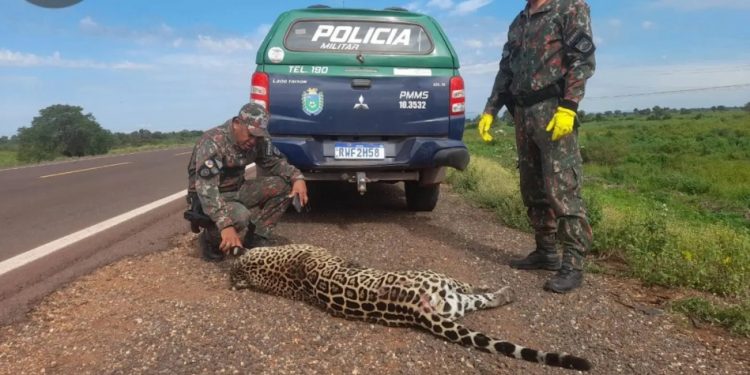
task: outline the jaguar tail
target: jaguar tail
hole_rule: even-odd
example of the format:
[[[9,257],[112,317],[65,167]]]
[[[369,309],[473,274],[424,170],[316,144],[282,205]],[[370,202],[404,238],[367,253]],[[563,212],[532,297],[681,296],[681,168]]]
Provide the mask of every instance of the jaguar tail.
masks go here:
[[[546,352],[528,348],[503,340],[492,338],[434,314],[423,316],[419,319],[419,325],[435,334],[452,342],[475,348],[482,351],[502,354],[512,358],[543,364],[550,366],[582,371],[589,371],[592,367],[591,363],[586,359],[564,353]]]

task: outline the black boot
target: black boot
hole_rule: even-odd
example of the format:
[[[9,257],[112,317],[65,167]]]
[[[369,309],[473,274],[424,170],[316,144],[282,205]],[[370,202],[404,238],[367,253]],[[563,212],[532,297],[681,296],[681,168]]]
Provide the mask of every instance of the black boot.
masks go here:
[[[560,258],[556,252],[552,251],[546,251],[537,249],[531,253],[526,257],[522,259],[512,260],[509,263],[510,267],[515,269],[532,270],[534,269],[559,270],[561,265]]]
[[[583,278],[583,274],[582,270],[574,269],[567,264],[562,266],[556,274],[545,283],[544,288],[545,290],[557,293],[566,293],[579,287],[582,283]]]
[[[223,261],[226,255],[219,247],[219,243],[216,238],[209,233],[207,229],[204,229],[199,236],[199,245],[201,249],[202,257],[205,261],[214,262],[218,262]]]

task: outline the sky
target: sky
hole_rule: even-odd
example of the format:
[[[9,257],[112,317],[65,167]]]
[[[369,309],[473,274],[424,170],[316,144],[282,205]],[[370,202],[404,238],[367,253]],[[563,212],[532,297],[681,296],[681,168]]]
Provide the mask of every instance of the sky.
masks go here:
[[[390,0],[286,1],[196,0],[166,1],[142,0],[83,0],[74,6],[60,9],[41,8],[22,0],[0,0],[0,136],[13,136],[19,127],[29,126],[40,109],[55,104],[76,105],[93,114],[103,127],[114,132],[201,130],[220,124],[235,113],[249,97],[249,79],[255,68],[255,51],[277,16],[283,11],[320,3],[334,7],[381,9],[392,5],[432,15],[442,25],[459,56],[467,94],[467,117],[481,113],[495,75],[509,25],[526,3],[522,0],[430,0],[408,1]],[[597,72],[588,82],[586,96],[580,108],[588,112],[654,107],[689,108],[720,105],[741,106],[750,100],[750,0],[587,0],[591,8],[594,39],[597,46]]]

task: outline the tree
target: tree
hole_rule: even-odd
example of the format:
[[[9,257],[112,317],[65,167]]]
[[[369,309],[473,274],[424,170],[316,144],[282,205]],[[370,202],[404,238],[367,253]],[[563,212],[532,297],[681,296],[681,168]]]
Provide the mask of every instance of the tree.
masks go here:
[[[748,112],[750,112],[750,102],[749,102],[744,106],[744,110]]]
[[[80,156],[102,154],[108,152],[113,143],[112,134],[99,125],[92,114],[83,114],[81,107],[66,105],[53,105],[39,111],[39,115],[33,119],[30,127],[23,127],[18,129],[18,138],[19,142],[18,159],[22,161],[35,161],[50,160],[60,156]]]

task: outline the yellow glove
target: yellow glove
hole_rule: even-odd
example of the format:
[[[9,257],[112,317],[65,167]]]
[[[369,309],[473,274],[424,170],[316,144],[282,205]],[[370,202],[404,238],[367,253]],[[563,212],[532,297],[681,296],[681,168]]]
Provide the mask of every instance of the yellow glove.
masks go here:
[[[490,133],[490,129],[492,125],[494,120],[494,116],[484,113],[478,123],[478,129],[481,139],[485,142],[490,142],[494,139]]]
[[[573,130],[576,114],[576,112],[563,107],[558,107],[556,112],[546,128],[546,132],[552,132],[552,141],[557,141],[562,138],[571,133]]]

